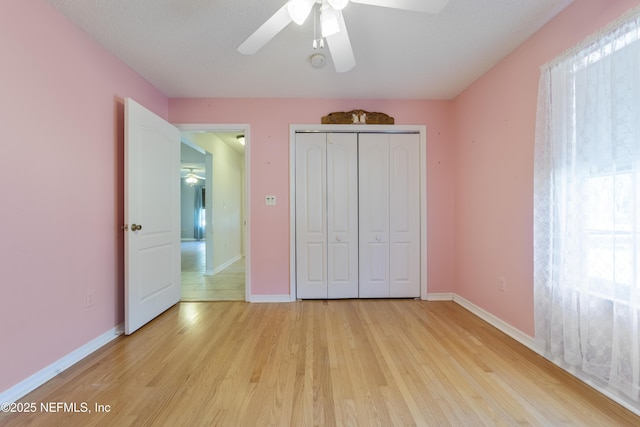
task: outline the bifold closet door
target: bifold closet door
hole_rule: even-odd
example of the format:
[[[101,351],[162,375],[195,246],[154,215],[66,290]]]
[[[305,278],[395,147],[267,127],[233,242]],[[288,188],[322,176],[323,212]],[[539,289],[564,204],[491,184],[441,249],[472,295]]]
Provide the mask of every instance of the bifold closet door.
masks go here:
[[[364,298],[403,298],[420,296],[420,221],[419,134],[359,134],[359,297]]]
[[[358,274],[357,153],[357,135],[345,133],[301,133],[296,135],[296,269],[297,297],[305,299],[324,298],[354,298],[358,296]]]

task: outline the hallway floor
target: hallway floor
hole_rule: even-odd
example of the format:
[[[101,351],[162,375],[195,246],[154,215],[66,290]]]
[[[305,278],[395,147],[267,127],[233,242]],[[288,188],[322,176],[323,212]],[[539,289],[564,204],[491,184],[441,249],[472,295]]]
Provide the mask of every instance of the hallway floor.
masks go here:
[[[204,275],[206,270],[205,253],[206,247],[204,241],[186,241],[181,243],[182,265],[182,301],[245,301],[245,257],[242,258],[215,275],[211,276]]]

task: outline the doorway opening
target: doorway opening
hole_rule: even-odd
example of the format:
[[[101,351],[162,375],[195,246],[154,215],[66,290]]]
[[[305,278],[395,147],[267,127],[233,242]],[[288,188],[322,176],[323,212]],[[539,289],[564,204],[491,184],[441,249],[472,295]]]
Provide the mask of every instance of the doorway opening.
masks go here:
[[[182,301],[228,301],[247,300],[250,293],[248,251],[248,157],[248,125],[177,125],[181,132],[181,215]]]

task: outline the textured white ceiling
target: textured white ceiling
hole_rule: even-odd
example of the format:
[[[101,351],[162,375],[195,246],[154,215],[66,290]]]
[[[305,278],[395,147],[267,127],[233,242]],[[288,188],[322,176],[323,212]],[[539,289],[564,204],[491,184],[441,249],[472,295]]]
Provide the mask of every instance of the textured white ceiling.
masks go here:
[[[237,47],[287,1],[285,0],[49,0],[51,4],[169,97],[237,97],[404,99],[452,99],[568,5],[573,0],[452,0],[439,15],[430,15],[352,3],[343,11],[357,63],[354,69],[346,73],[336,73],[327,50],[327,65],[320,70],[310,67],[309,58],[312,54],[313,20],[309,19],[302,27],[292,23],[255,55],[245,56],[237,52]]]

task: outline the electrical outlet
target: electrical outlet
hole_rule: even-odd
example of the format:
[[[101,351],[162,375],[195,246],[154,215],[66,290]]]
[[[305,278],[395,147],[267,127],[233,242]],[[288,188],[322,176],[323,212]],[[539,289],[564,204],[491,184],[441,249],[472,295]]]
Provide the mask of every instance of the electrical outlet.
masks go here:
[[[266,196],[265,204],[268,206],[275,206],[276,204],[276,196],[274,195],[266,195],[265,198]]]
[[[504,277],[500,276],[499,278],[498,276],[498,290],[504,292],[506,291],[506,280]]]
[[[88,308],[93,307],[95,304],[95,295],[94,290],[91,289],[86,291],[85,300],[85,304],[87,309]]]

